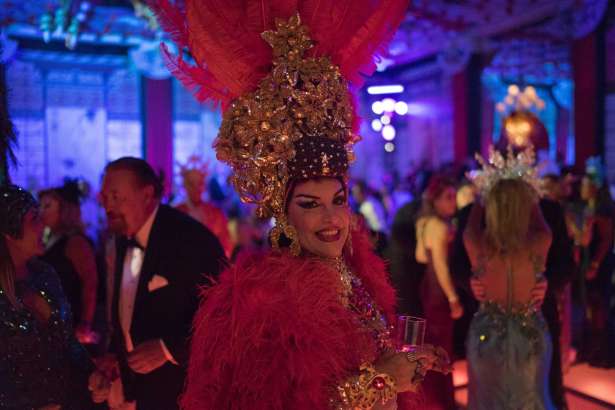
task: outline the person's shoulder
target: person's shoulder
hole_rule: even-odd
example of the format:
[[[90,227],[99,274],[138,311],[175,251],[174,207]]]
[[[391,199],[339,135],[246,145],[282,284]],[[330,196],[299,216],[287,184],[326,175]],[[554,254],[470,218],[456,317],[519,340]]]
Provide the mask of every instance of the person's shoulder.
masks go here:
[[[182,233],[182,236],[189,235],[196,235],[203,234],[208,231],[203,224],[193,218],[189,215],[177,209],[167,205],[160,205],[158,211],[160,220],[165,229],[170,229]]]
[[[223,251],[218,239],[210,230],[198,221],[178,210],[162,204],[159,209],[161,224],[161,230],[165,235],[170,234],[169,238],[175,238],[175,244],[186,251],[194,252],[195,251],[209,253],[218,251],[223,255]]]
[[[429,233],[435,233],[435,234],[439,233],[448,232],[450,226],[444,221],[438,217],[432,216],[427,216],[429,217],[424,217],[423,222],[425,225],[425,229],[427,229]]]
[[[158,213],[157,217],[166,222],[170,221],[174,223],[191,224],[196,221],[188,215],[177,208],[168,205],[162,204],[158,208]]]

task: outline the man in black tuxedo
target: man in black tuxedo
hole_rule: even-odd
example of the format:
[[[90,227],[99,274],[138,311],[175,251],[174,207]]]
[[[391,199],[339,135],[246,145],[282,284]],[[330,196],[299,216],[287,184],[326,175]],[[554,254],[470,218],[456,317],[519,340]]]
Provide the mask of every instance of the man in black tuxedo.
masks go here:
[[[547,256],[545,276],[548,282],[548,286],[542,306],[542,312],[548,325],[553,345],[553,354],[549,378],[551,396],[555,406],[561,410],[567,408],[564,392],[561,364],[560,334],[561,330],[557,305],[557,298],[572,277],[575,269],[572,250],[572,244],[568,236],[563,209],[557,202],[543,198],[540,202],[540,207],[546,221],[552,232],[552,243]],[[472,276],[471,265],[463,244],[463,234],[472,205],[470,205],[459,211],[457,234],[454,241],[451,262],[451,270],[455,278],[456,284],[470,292],[470,280]],[[480,284],[475,282],[472,286],[472,293],[480,300],[483,296]],[[473,315],[476,310],[477,305],[472,305],[466,310],[468,315]],[[465,328],[463,338],[467,333],[467,327]]]
[[[116,234],[115,273],[110,297],[111,307],[112,340],[110,349],[115,355],[119,366],[125,402],[135,402],[137,410],[170,410],[178,408],[177,400],[183,388],[188,354],[188,340],[193,316],[197,310],[199,287],[208,284],[208,277],[216,277],[226,263],[223,250],[217,238],[201,224],[173,208],[160,204],[162,185],[152,168],[142,159],[124,157],[106,165],[101,194],[102,205],[105,209],[110,230]],[[109,385],[90,378],[90,384],[95,399],[106,399]]]

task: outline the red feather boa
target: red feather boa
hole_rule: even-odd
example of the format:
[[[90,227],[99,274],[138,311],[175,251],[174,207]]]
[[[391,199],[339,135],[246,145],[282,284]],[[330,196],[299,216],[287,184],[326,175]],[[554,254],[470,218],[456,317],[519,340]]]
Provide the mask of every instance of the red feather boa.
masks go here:
[[[356,317],[339,302],[339,275],[327,265],[315,259],[293,257],[285,253],[270,253],[243,256],[237,264],[223,273],[217,285],[203,292],[204,301],[195,319],[186,390],[181,400],[181,407],[186,410],[259,409],[326,409],[330,407],[329,400],[334,394],[331,388],[358,370],[362,361],[376,359],[376,347],[373,339],[357,324]],[[395,292],[389,284],[383,261],[372,253],[366,236],[353,234],[354,251],[348,262],[380,307],[390,319],[394,317]]]

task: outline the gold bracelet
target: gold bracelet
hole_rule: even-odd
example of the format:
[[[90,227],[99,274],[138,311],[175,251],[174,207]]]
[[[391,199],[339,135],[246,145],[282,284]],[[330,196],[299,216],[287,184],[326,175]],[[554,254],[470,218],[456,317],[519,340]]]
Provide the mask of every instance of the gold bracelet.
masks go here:
[[[406,355],[407,360],[411,363],[416,363],[414,373],[412,379],[412,384],[417,385],[421,383],[425,377],[426,373],[426,369],[421,361],[417,356],[416,352],[408,352]]]
[[[343,409],[350,409],[354,410],[359,409],[371,409],[378,400],[383,404],[396,397],[397,393],[395,381],[391,376],[385,373],[378,373],[375,369],[372,364],[366,363],[361,365],[359,375],[350,378],[337,388]]]

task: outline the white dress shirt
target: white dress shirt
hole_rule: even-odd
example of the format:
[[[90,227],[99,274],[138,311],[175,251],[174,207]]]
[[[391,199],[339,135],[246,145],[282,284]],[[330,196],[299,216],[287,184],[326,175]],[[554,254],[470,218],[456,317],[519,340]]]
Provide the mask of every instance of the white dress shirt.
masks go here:
[[[146,251],[136,247],[131,247],[127,249],[124,261],[120,294],[119,301],[119,318],[126,345],[127,352],[133,351],[135,347],[130,332],[134,309],[134,305],[140,277],[142,266]],[[154,221],[158,211],[157,206],[144,224],[135,235],[136,242],[146,250]],[[172,363],[177,364],[162,339],[160,339],[161,346],[166,358]]]

